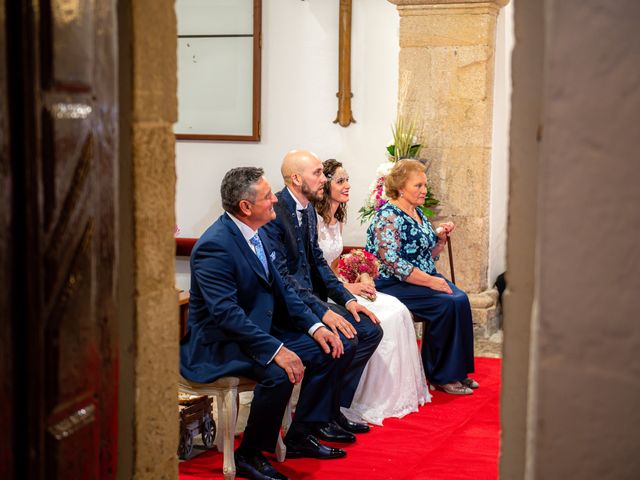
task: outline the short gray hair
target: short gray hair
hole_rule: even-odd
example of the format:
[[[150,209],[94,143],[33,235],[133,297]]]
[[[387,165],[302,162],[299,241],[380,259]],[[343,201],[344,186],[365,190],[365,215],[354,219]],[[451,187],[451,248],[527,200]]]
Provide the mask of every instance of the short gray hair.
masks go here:
[[[264,169],[256,167],[239,167],[230,170],[225,175],[221,184],[221,196],[223,209],[231,214],[235,214],[239,212],[239,202],[242,200],[248,200],[255,203],[256,197],[256,192],[255,185],[264,176]]]

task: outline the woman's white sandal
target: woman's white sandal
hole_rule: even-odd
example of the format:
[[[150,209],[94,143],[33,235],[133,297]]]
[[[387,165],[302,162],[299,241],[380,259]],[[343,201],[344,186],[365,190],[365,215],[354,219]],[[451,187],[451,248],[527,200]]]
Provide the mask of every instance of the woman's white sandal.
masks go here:
[[[462,385],[472,389],[476,389],[479,388],[479,384],[475,380],[468,377],[461,381],[461,383]]]
[[[468,395],[473,394],[473,390],[463,385],[459,382],[452,383],[441,385],[435,385],[437,389],[438,389],[447,393],[455,395]]]

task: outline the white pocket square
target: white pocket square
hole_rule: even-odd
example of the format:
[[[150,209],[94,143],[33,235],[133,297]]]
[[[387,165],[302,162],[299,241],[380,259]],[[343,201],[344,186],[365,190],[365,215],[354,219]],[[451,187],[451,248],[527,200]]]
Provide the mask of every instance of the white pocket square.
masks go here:
[[[276,255],[275,251],[272,251],[270,254],[270,259],[273,261],[275,261]]]

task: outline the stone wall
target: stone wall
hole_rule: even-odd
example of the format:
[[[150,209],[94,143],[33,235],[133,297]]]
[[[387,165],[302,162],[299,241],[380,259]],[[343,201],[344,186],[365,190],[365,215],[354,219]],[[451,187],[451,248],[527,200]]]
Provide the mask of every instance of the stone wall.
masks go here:
[[[134,479],[177,479],[178,410],[177,403],[178,348],[177,297],[174,285],[175,225],[175,143],[172,127],[177,117],[176,84],[177,67],[176,58],[176,21],[173,0],[137,0],[132,3],[132,115],[133,207],[136,341],[135,376],[136,397]]]
[[[496,301],[497,293],[488,287],[490,191],[494,55],[496,19],[499,8],[507,2],[499,0],[481,2],[466,0],[388,0],[398,6],[400,17],[400,57],[399,114],[417,119],[421,128],[419,137],[426,145],[420,154],[429,164],[428,177],[435,194],[441,201],[440,218],[456,222],[458,229],[452,236],[456,284],[469,293],[477,334],[488,335],[497,329]],[[445,276],[450,276],[447,254],[443,254],[438,268]]]

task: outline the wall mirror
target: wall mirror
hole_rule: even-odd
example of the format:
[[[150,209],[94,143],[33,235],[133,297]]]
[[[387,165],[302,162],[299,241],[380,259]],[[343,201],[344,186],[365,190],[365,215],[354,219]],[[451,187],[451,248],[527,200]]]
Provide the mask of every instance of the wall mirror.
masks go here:
[[[177,139],[193,140],[260,141],[261,48],[261,34],[262,0],[176,0],[178,34],[178,121],[173,128]]]

